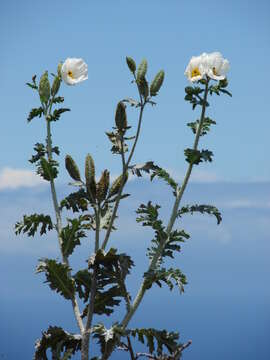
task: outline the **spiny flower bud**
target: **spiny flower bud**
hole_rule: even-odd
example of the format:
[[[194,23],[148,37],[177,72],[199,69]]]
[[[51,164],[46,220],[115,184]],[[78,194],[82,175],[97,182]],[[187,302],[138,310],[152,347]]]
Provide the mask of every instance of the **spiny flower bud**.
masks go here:
[[[86,184],[87,190],[91,196],[93,201],[95,200],[96,196],[96,191],[95,172],[95,166],[94,161],[90,154],[89,153],[86,157],[85,162],[85,174]]]
[[[136,69],[136,64],[134,60],[130,57],[126,57],[126,61],[129,68],[132,73],[135,73]]]
[[[50,85],[48,77],[48,71],[46,71],[41,77],[39,84],[39,93],[41,102],[46,104],[49,100],[50,96]]]
[[[58,65],[57,70],[58,77],[61,79],[61,72],[63,64],[61,61]]]
[[[101,202],[104,200],[105,200],[109,186],[109,172],[108,170],[104,170],[98,183],[97,186],[96,196],[98,201]]]
[[[138,68],[137,73],[137,77],[136,77],[138,85],[143,79],[144,79],[147,71],[147,60],[145,59],[143,59]]]
[[[158,72],[153,81],[151,84],[150,88],[150,92],[151,96],[156,96],[161,87],[163,83],[165,74],[163,70],[162,70]]]
[[[61,78],[59,76],[55,76],[52,87],[51,91],[51,95],[54,96],[58,93],[60,86],[61,82]]]
[[[119,177],[118,176],[114,182],[113,182],[111,187],[109,191],[108,198],[109,198],[117,194],[118,193],[122,183],[123,176],[122,173]],[[128,172],[126,172],[126,174],[124,176],[124,185],[128,179]]]
[[[123,102],[119,102],[117,105],[115,116],[115,121],[116,127],[117,127],[119,131],[123,131],[127,126],[127,117],[124,103]]]
[[[76,181],[81,181],[81,179],[79,169],[77,165],[73,159],[70,155],[67,155],[65,159],[65,166],[70,176]]]

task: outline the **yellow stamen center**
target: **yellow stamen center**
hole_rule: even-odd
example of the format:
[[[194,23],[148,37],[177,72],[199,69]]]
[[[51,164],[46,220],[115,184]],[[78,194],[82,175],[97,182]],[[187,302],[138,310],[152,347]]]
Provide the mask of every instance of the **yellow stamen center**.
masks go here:
[[[73,80],[74,78],[72,71],[69,70],[68,72],[68,76],[72,78]]]
[[[218,74],[215,67],[213,67],[212,71],[213,69],[213,74],[216,76],[218,76]]]
[[[191,78],[198,76],[202,75],[201,74],[198,67],[197,67],[193,69],[191,73]]]

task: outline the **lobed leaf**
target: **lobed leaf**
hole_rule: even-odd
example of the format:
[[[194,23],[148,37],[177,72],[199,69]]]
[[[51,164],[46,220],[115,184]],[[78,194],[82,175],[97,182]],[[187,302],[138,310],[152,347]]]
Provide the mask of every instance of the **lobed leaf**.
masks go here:
[[[21,233],[21,232],[25,233],[29,236],[34,236],[35,234],[38,230],[39,226],[41,226],[40,231],[40,235],[46,234],[46,232],[52,230],[53,228],[53,224],[50,216],[49,215],[39,214],[33,214],[28,216],[26,215],[23,216],[23,220],[21,222],[17,222],[15,225],[15,234],[17,235]]]
[[[67,265],[57,262],[56,260],[50,259],[45,258],[40,260],[39,264],[36,270],[37,273],[44,272],[46,277],[45,283],[48,283],[51,289],[56,291],[56,292],[61,294],[65,299],[69,300],[74,297],[75,289],[74,280],[70,279],[69,273],[71,269]]]

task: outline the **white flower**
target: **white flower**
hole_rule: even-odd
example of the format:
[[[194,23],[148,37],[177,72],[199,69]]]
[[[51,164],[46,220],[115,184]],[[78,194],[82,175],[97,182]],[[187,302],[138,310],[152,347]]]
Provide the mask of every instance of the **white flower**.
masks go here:
[[[229,69],[229,61],[222,57],[221,53],[217,52],[214,52],[209,54],[205,53],[201,54],[200,56],[192,57],[184,73],[191,82],[196,82],[204,78],[208,77],[215,80],[222,80],[226,78],[226,74]]]
[[[205,76],[207,72],[206,65],[206,59],[207,55],[208,54],[204,53],[199,56],[193,56],[190,61],[184,73],[191,82],[196,82],[200,80]]]
[[[221,53],[217,52],[212,52],[214,53],[207,54],[207,61],[206,59],[207,65],[207,74],[211,79],[218,80],[222,80],[226,78],[226,73],[228,72],[229,68],[229,62],[228,60],[223,58]]]
[[[61,75],[64,82],[68,85],[74,85],[87,79],[88,79],[88,69],[87,65],[82,59],[76,58],[67,58],[63,64],[61,70]]]

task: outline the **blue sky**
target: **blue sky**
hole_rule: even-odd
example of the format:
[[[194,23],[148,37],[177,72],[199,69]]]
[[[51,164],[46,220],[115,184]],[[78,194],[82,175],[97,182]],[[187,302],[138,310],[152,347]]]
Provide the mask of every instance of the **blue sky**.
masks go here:
[[[31,165],[27,160],[31,157],[33,143],[45,140],[45,123],[38,118],[28,125],[26,119],[30,109],[38,105],[37,96],[24,85],[35,74],[40,75],[44,70],[55,71],[58,62],[69,57],[82,57],[88,64],[89,80],[75,87],[63,86],[61,93],[65,98],[65,106],[72,108],[53,128],[53,142],[61,147],[61,174],[57,185],[61,193],[67,191],[65,184],[69,181],[63,166],[63,157],[69,152],[82,167],[86,153],[90,152],[96,160],[98,171],[108,167],[113,175],[119,173],[120,160],[109,152],[110,146],[104,133],[113,127],[115,105],[121,98],[136,96],[124,58],[131,55],[138,63],[144,57],[148,59],[150,80],[161,69],[165,69],[166,77],[155,107],[146,110],[142,134],[135,157],[135,162],[154,160],[181,180],[186,168],[182,151],[192,143],[192,134],[185,124],[199,117],[183,99],[185,87],[188,83],[183,73],[190,57],[205,52],[219,51],[232,63],[228,77],[233,98],[213,96],[208,114],[219,123],[202,142],[202,147],[211,149],[215,155],[213,163],[201,166],[194,172],[192,184],[186,193],[186,200],[210,202],[219,206],[224,215],[224,222],[217,228],[212,219],[200,217],[184,220],[184,224],[192,234],[192,238],[185,246],[179,261],[188,276],[189,284],[186,294],[179,298],[178,294],[154,291],[152,296],[147,297],[135,323],[139,326],[142,319],[148,319],[150,325],[180,330],[185,340],[191,338],[194,342],[183,359],[192,360],[199,357],[211,359],[269,358],[266,335],[270,322],[268,281],[270,272],[269,266],[270,168],[268,162],[270,125],[268,100],[270,45],[269,1],[202,1],[185,2],[173,0],[104,1],[20,1],[10,0],[1,2],[0,40],[1,44],[1,94],[0,192],[1,229],[0,234],[1,273],[4,294],[0,299],[6,312],[0,330],[4,343],[20,328],[21,342],[11,349],[5,345],[0,352],[4,359],[13,360],[23,351],[25,359],[31,358],[33,341],[53,320],[72,330],[68,305],[49,291],[33,273],[38,258],[47,255],[53,257],[57,256],[54,236],[44,239],[20,239],[14,237],[12,226],[24,213],[51,211],[46,185],[40,184],[33,174]],[[167,190],[157,183],[151,189],[147,182],[132,181],[129,185],[135,196],[122,208],[124,233],[118,233],[121,247],[134,255],[138,267],[142,273],[147,263],[141,258],[146,245],[146,236],[134,225],[134,212],[139,196],[153,199],[164,204],[164,213],[167,217],[170,206]],[[171,303],[166,319],[160,318],[160,309],[167,302]],[[128,112],[129,122],[135,125],[137,117],[136,109]],[[129,281],[132,291],[137,290],[138,280],[136,276]],[[74,263],[79,264],[80,253],[75,256]],[[123,240],[128,230],[129,243]],[[142,242],[135,241],[139,231]]]

